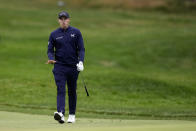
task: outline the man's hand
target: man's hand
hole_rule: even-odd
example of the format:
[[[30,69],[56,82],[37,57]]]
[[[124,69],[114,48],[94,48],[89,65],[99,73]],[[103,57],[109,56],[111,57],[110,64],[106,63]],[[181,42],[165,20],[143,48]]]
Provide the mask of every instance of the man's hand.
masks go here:
[[[57,62],[54,60],[48,60],[46,64],[55,64]]]
[[[83,71],[84,69],[83,62],[81,61],[76,65],[77,67],[78,72],[79,71]]]

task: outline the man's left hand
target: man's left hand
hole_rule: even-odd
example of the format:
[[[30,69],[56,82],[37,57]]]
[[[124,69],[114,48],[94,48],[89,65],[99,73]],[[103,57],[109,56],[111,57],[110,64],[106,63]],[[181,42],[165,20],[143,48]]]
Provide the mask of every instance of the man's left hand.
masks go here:
[[[79,71],[83,71],[84,69],[83,62],[81,61],[76,65],[77,67],[78,72]]]

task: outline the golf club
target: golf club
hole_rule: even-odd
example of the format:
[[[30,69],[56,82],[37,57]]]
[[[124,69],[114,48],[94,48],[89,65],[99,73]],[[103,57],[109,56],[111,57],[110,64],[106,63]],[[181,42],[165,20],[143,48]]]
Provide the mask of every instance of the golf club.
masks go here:
[[[88,89],[87,91],[86,85],[82,74],[81,72],[81,76],[84,87],[86,92],[87,96],[89,96]]]

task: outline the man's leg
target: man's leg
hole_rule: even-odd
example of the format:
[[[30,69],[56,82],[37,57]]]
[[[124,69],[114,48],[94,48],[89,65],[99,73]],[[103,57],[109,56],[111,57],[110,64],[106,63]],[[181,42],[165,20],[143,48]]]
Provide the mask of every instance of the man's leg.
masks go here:
[[[57,88],[57,112],[62,112],[64,116],[65,110],[65,89],[66,77],[63,72],[59,69],[54,69],[53,72]]]
[[[74,68],[70,68],[70,70],[67,80],[68,88],[69,104],[69,114],[71,115],[75,115],[76,108],[77,96],[76,92],[77,86],[78,73],[77,69]]]

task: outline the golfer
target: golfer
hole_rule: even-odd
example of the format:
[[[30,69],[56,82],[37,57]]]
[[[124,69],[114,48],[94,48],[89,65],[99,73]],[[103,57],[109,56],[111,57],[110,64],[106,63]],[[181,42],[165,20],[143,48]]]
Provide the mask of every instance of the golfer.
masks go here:
[[[79,72],[84,70],[84,68],[83,64],[85,51],[84,46],[83,39],[80,30],[69,25],[70,21],[70,17],[68,13],[64,11],[63,11],[58,14],[58,21],[61,27],[53,31],[50,35],[48,45],[48,49],[47,53],[48,55],[48,59],[47,64],[54,64],[53,72],[57,88],[57,112],[54,112],[54,119],[58,121],[59,123],[63,123],[65,122],[64,118],[65,110],[65,101],[66,87],[65,89],[66,83],[68,88],[69,106],[69,116],[67,122],[70,123],[74,123],[75,121],[76,106],[77,98],[76,90],[77,86],[77,81]]]

